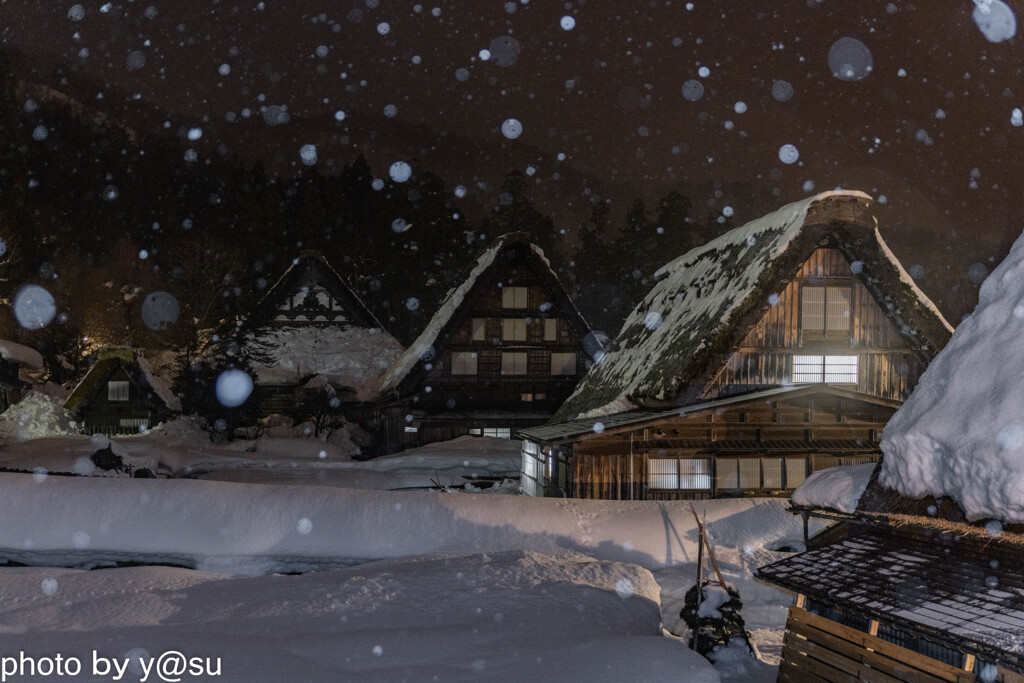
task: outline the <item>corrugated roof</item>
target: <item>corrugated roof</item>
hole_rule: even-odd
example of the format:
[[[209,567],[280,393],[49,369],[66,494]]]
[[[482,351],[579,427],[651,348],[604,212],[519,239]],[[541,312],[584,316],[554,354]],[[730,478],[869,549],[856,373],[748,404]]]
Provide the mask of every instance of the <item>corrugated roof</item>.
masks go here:
[[[928,542],[909,536],[870,530],[859,536],[790,557],[757,570],[757,577],[822,602],[904,628],[914,629],[959,648],[974,644],[979,652],[1007,653],[1024,658],[1024,565],[1020,548],[1005,547],[993,538],[986,545],[947,534]]]

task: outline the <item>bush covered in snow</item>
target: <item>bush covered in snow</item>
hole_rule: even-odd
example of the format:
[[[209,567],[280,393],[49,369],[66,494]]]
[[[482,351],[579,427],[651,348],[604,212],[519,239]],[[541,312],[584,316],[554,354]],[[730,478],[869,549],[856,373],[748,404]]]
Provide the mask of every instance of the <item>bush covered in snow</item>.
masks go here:
[[[22,400],[0,415],[0,444],[18,443],[29,440],[51,436],[63,436],[79,433],[77,424],[63,407],[63,399],[32,391]]]

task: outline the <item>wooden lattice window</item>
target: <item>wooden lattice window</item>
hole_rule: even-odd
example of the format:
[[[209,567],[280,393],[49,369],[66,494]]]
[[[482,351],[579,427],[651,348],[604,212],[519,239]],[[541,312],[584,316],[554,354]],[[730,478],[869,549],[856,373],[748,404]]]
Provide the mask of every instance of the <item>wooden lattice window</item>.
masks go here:
[[[108,401],[113,402],[124,402],[129,400],[129,381],[125,380],[113,380],[108,382]]]
[[[851,312],[852,290],[850,286],[802,286],[801,291],[801,331],[805,339],[829,337],[841,338],[848,336],[851,326]]]

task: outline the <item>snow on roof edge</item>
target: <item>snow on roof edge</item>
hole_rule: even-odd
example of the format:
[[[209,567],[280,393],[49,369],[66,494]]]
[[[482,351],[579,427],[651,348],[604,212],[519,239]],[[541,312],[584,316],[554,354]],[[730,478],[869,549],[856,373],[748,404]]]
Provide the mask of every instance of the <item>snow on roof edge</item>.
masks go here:
[[[848,197],[872,202],[871,196],[861,191],[834,190],[817,194],[785,205],[772,212],[752,220],[674,259],[656,271],[657,282],[628,316],[616,340],[625,343],[609,353],[585,375],[563,407],[585,395],[595,382],[617,384],[616,393],[580,406],[574,406],[566,413],[559,412],[555,419],[562,422],[578,419],[583,415],[596,416],[610,414],[618,405],[643,405],[638,397],[666,399],[653,394],[659,391],[663,394],[667,389],[651,369],[658,364],[651,359],[664,357],[682,333],[675,328],[685,327],[688,334],[695,320],[717,300],[713,294],[706,296],[699,294],[677,313],[669,303],[682,291],[694,288],[694,278],[700,280],[701,262],[708,262],[701,268],[708,272],[722,267],[710,254],[746,243],[746,248],[756,248],[759,235],[777,230],[770,247],[768,260],[773,261],[786,252],[793,241],[803,230],[809,210],[814,204],[832,197]],[[731,295],[711,329],[700,331],[703,338],[687,355],[688,360],[706,346],[706,341],[718,334],[758,287],[764,263],[745,278],[731,278],[729,286],[743,286],[742,290],[718,292],[719,296]],[[653,311],[659,314],[660,324],[639,342],[627,337],[634,336],[634,330],[647,325],[646,318]],[[595,391],[606,393],[599,384]],[[632,367],[641,364],[647,369]]]
[[[419,336],[396,360],[381,377],[377,394],[382,394],[396,388],[421,359],[434,353],[434,344],[441,331],[462,304],[466,295],[472,290],[480,276],[492,266],[497,255],[506,242],[506,236],[501,236],[495,244],[484,251],[478,259],[477,263],[465,280],[450,291],[443,303]]]
[[[882,252],[891,264],[897,271],[902,282],[910,287],[917,298],[922,304],[932,312],[951,334],[955,329],[946,319],[930,299],[916,284],[912,278],[892,252],[883,238],[877,225],[875,227],[875,236]]]

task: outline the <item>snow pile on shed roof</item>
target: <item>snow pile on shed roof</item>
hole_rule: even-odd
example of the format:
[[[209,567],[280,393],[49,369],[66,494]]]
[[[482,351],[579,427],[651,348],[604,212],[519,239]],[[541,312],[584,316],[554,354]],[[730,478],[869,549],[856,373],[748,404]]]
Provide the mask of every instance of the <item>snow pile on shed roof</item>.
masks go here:
[[[495,244],[483,252],[465,281],[450,290],[445,300],[421,334],[387,371],[381,379],[378,392],[383,393],[395,390],[420,360],[430,361],[436,353],[435,344],[442,331],[448,324],[462,305],[466,297],[474,288],[481,277],[493,264],[498,254],[506,247],[515,242],[525,242],[550,271],[551,266],[542,249],[525,239],[525,233],[509,233],[498,238]]]
[[[850,514],[854,512],[860,499],[868,485],[877,463],[865,463],[860,465],[831,467],[814,473],[793,492],[792,500],[795,505],[827,508]]]
[[[291,383],[312,375],[323,375],[329,380],[355,389],[360,400],[369,398],[380,376],[403,351],[398,341],[383,329],[352,326],[302,326],[298,327],[265,327],[248,334],[247,341],[254,340],[264,346],[275,364],[270,366],[255,365],[254,369],[261,383]]]
[[[35,350],[26,346],[5,340],[0,340],[0,356],[5,360],[12,361],[31,369],[42,369],[44,365],[42,356]]]
[[[1010,522],[1024,522],[1024,394],[1024,382],[1021,378],[1024,353],[1024,238],[1019,238],[1004,261],[990,275],[981,287],[978,307],[957,329],[945,349],[935,358],[911,396],[886,426],[881,444],[885,456],[878,480],[885,486],[913,498],[945,495],[955,500],[971,520],[994,518]]]
[[[560,411],[556,419],[567,420],[579,417],[598,417],[649,403],[673,401],[682,383],[696,366],[699,352],[708,351],[715,338],[727,329],[735,313],[741,310],[772,269],[772,265],[800,232],[811,205],[833,197],[844,197],[865,203],[872,201],[868,195],[857,191],[833,191],[819,194],[783,207],[688,252],[659,269],[654,277],[659,281],[627,319],[610,352],[592,368]]]
[[[176,412],[181,412],[181,403],[179,397],[171,390],[169,385],[155,372],[151,363],[139,351],[135,357],[141,371],[146,381],[151,389],[167,407]]]

